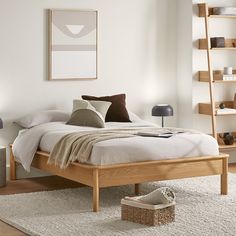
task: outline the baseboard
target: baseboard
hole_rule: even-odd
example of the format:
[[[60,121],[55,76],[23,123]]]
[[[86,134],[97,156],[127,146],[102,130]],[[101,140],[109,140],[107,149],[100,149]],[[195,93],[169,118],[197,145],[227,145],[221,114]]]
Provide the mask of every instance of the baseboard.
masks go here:
[[[8,181],[10,178],[9,179],[10,175],[10,166],[11,165],[7,164],[6,169],[6,177]]]

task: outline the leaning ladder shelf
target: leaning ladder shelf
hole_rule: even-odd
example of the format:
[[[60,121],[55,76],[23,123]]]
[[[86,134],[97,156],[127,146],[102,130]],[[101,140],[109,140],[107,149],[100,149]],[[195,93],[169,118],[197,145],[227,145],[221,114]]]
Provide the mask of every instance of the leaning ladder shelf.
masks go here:
[[[199,113],[202,114],[211,116],[211,121],[212,131],[213,137],[219,141],[219,135],[216,131],[216,117],[221,116],[236,115],[236,111],[225,113],[218,113],[219,102],[215,102],[214,97],[214,83],[232,83],[236,82],[236,79],[228,81],[223,80],[223,71],[217,70],[212,71],[211,56],[211,50],[236,50],[236,39],[225,39],[225,48],[211,48],[209,29],[209,18],[215,18],[236,19],[236,16],[218,15],[213,15],[213,8],[208,7],[206,3],[198,4],[199,12],[199,17],[204,17],[206,39],[199,39],[199,43],[198,48],[202,50],[206,50],[207,52],[208,71],[199,71],[198,76],[200,82],[208,82],[209,84],[210,103],[199,103]],[[219,142],[219,147],[222,152],[222,150],[226,151],[229,150],[236,149],[236,142],[232,145],[225,145]],[[227,101],[223,103],[225,103],[227,108],[233,108],[233,101]],[[232,74],[236,74],[236,69],[234,69]]]

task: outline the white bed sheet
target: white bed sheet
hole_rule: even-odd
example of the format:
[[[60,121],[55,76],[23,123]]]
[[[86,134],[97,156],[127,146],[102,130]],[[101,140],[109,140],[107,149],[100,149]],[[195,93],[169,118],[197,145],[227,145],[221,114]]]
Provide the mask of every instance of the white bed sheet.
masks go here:
[[[185,157],[206,156],[210,155],[214,156],[219,154],[217,141],[211,136],[201,133],[182,133],[169,138],[141,137],[140,136],[128,138],[114,139],[100,142],[94,145],[88,164],[99,165],[103,165],[144,161],[170,159]],[[13,144],[13,153],[15,157],[23,166],[25,170],[30,171],[30,167],[36,151],[39,147],[42,151],[51,152],[51,151],[58,140],[66,134],[73,132],[96,130],[97,128],[75,126],[67,125],[61,122],[51,122],[36,126],[30,129],[21,130],[18,135]],[[140,120],[132,123],[106,123],[106,129],[122,128],[122,129],[131,127],[135,128],[150,127],[155,125],[144,121]]]
[[[169,159],[184,157],[191,157],[212,155],[214,156],[219,154],[218,145],[215,139],[208,135],[201,133],[181,133],[169,138],[143,137],[138,136],[129,138],[114,139],[100,142],[94,145],[88,164],[99,165],[104,165],[145,161]],[[65,135],[73,131],[91,130],[96,128],[72,126],[64,125],[66,129],[53,130],[45,133],[41,138],[39,146],[42,151],[51,152],[57,141]],[[150,126],[150,123],[139,121],[141,122],[129,123],[107,123],[106,129],[113,129],[118,127],[122,128],[127,127],[141,127]]]

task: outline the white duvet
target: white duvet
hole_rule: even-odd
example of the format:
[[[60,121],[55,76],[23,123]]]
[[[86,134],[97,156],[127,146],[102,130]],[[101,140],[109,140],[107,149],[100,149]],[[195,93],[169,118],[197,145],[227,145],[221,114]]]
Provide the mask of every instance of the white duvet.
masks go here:
[[[217,141],[212,137],[202,133],[190,133],[185,133],[177,134],[169,138],[143,137],[138,136],[122,139],[113,139],[100,142],[94,145],[88,164],[97,165],[103,165],[144,161],[170,159],[183,157],[206,156],[219,154]],[[13,153],[15,157],[23,166],[29,172],[31,164],[36,151],[39,149],[50,153],[57,141],[65,135],[71,132],[75,132],[92,130],[96,130],[98,128],[75,126],[67,125],[61,122],[52,122],[36,126],[30,129],[22,130],[19,133],[13,144]],[[149,127],[154,126],[148,122],[142,121],[130,123],[118,123],[112,122],[106,123],[106,129],[122,128]]]

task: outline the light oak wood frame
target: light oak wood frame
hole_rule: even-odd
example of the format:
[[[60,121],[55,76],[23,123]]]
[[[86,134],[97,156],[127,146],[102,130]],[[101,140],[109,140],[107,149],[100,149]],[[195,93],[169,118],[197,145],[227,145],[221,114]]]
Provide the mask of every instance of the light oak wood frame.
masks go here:
[[[205,43],[206,41],[207,58],[208,70],[209,84],[209,88],[211,112],[211,113],[212,133],[214,138],[217,139],[216,126],[216,119],[215,115],[216,111],[215,110],[214,93],[214,89],[213,82],[214,78],[213,77],[213,73],[211,59],[211,45],[209,31],[209,27],[208,12],[208,8],[207,4],[204,4],[204,13],[205,31],[206,36]]]
[[[49,154],[38,150],[31,166],[68,179],[84,184],[93,188],[93,211],[96,212],[99,210],[99,190],[104,187],[117,186],[129,184],[135,184],[135,194],[139,194],[139,183],[155,181],[167,180],[201,176],[217,175],[221,175],[221,194],[227,194],[228,190],[228,154],[221,154],[217,156],[194,157],[188,158],[182,158],[170,160],[150,161],[131,163],[98,166],[76,163],[71,163],[67,169],[61,169],[57,166],[53,165],[48,165],[47,162]],[[10,165],[10,176],[11,180],[16,180],[16,163],[12,152],[11,150]]]

